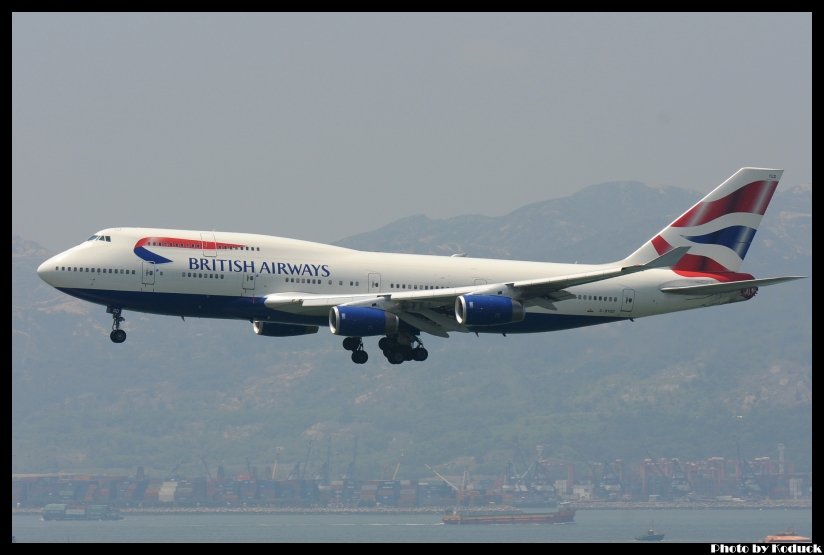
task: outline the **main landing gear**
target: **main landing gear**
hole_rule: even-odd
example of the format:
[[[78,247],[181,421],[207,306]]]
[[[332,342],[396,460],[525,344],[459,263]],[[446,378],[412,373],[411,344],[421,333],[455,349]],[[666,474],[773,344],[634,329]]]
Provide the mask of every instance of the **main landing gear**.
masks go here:
[[[362,338],[358,337],[346,337],[343,341],[342,346],[347,350],[352,351],[351,360],[357,364],[364,364],[368,359],[368,353],[363,348]]]
[[[384,355],[391,364],[400,364],[406,361],[425,361],[428,357],[428,352],[418,337],[410,334],[397,334],[381,338],[378,344]],[[348,337],[343,340],[343,348],[352,352],[352,361],[357,364],[364,364],[368,359],[368,355],[364,349],[362,337]]]
[[[126,319],[121,316],[122,309],[118,307],[107,307],[107,313],[112,314],[113,322],[110,337],[111,341],[115,343],[123,343],[126,339],[126,332],[120,328],[120,324]]]

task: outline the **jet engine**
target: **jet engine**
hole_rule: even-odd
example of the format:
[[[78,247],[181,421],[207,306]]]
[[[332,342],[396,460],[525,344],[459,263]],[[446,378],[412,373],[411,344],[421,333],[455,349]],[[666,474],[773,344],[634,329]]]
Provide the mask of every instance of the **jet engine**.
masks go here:
[[[359,337],[381,335],[387,335],[397,333],[400,321],[396,315],[377,308],[337,306],[331,308],[329,314],[329,324],[332,334],[353,337]]]
[[[519,322],[525,318],[525,310],[521,303],[509,297],[503,296],[475,295],[463,295],[456,298],[455,307],[455,316],[458,323],[467,326],[487,326]]]

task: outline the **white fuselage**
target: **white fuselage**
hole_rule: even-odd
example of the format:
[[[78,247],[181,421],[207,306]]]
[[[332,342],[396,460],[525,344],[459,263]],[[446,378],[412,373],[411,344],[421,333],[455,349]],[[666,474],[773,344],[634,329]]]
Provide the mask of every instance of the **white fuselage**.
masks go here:
[[[326,325],[328,308],[267,308],[263,302],[268,295],[286,293],[329,295],[354,295],[419,291],[547,278],[600,270],[608,265],[567,264],[405,254],[367,252],[311,242],[254,234],[144,228],[113,228],[100,231],[88,241],[48,259],[37,271],[48,284],[79,298],[110,307],[169,315],[243,319],[309,325]],[[527,317],[520,323],[474,329],[457,326],[451,331],[473,331],[507,333],[550,331],[745,300],[738,292],[694,295],[668,295],[659,289],[666,284],[707,283],[706,277],[682,275],[669,269],[654,269],[568,288],[575,297],[553,303],[553,307],[527,305]]]

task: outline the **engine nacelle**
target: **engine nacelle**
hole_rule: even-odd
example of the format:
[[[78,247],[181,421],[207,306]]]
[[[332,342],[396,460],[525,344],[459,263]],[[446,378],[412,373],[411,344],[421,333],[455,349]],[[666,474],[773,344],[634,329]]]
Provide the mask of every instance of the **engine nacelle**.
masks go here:
[[[455,316],[458,323],[467,326],[487,326],[519,322],[525,318],[525,311],[523,305],[518,301],[506,296],[472,295],[463,295],[456,298],[455,307]]]
[[[336,306],[330,309],[329,316],[329,326],[332,333],[336,335],[358,337],[393,334],[398,331],[399,320],[396,315],[377,308]]]
[[[319,326],[308,326],[288,324],[253,321],[253,327],[254,331],[257,335],[275,337],[286,337],[317,333],[319,330]]]

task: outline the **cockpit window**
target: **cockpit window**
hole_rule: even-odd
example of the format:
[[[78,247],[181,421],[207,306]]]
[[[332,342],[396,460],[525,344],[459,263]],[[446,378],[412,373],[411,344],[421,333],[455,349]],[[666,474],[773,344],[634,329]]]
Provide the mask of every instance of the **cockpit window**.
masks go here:
[[[86,240],[89,241],[97,240],[99,236],[97,235],[93,235]]]

